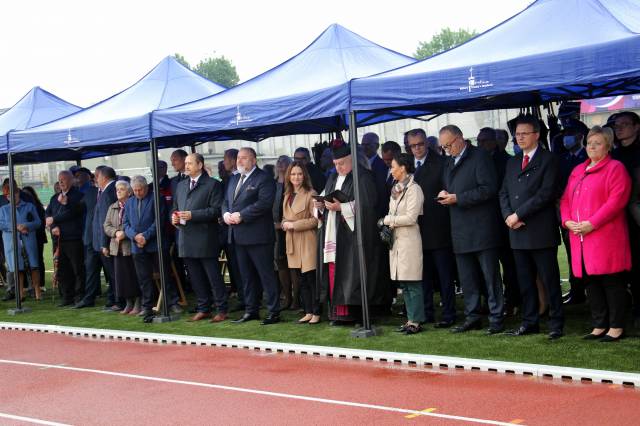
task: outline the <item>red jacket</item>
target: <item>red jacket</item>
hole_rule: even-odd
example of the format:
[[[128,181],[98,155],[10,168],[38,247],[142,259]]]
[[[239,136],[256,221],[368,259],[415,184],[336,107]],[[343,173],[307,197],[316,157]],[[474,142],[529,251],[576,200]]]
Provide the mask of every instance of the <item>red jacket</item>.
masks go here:
[[[580,237],[570,232],[571,262],[572,271],[576,277],[582,277],[582,259],[588,275],[598,275],[615,273],[631,269],[631,255],[625,208],[629,199],[631,187],[630,178],[622,163],[607,156],[591,169],[586,170],[590,160],[576,166],[572,172],[560,204],[560,209],[563,228],[567,220],[580,221],[589,221],[595,229],[584,237],[581,243]]]

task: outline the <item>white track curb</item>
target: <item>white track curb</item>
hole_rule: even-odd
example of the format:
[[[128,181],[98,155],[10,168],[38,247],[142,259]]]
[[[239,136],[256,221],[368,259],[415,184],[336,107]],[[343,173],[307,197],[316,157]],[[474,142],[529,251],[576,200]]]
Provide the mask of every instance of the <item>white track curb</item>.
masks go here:
[[[31,324],[0,322],[0,330],[8,330],[29,331],[103,339],[166,344],[208,346],[257,350],[261,351],[329,357],[343,359],[385,362],[392,364],[401,364],[422,367],[458,370],[470,370],[539,377],[545,378],[625,385],[640,388],[640,374],[545,365],[441,356],[354,349],[240,339],[207,337],[128,331],[72,327],[41,324]]]

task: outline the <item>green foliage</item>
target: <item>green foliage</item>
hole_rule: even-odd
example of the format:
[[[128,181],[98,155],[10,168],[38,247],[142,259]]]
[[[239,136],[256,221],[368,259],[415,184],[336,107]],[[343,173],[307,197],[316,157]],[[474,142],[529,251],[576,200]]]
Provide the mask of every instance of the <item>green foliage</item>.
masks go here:
[[[443,29],[437,34],[433,36],[431,40],[427,42],[423,41],[419,43],[417,50],[413,57],[419,59],[424,59],[438,53],[443,52],[463,43],[478,34],[475,30],[458,29],[457,31],[452,30],[448,27]]]
[[[232,87],[238,84],[239,78],[235,67],[230,60],[222,56],[218,57],[213,57],[202,60],[198,63],[194,69],[195,72],[208,79],[226,87]]]
[[[184,66],[189,69],[191,69],[191,67],[189,63],[186,60],[184,56],[178,53],[175,53],[173,56],[178,62]]]
[[[212,81],[222,85],[228,88],[237,85],[239,81],[239,77],[237,73],[236,69],[231,60],[227,59],[224,55],[218,57],[214,56],[201,60],[195,67],[191,67],[183,55],[177,53],[173,55],[179,63],[204,77]]]

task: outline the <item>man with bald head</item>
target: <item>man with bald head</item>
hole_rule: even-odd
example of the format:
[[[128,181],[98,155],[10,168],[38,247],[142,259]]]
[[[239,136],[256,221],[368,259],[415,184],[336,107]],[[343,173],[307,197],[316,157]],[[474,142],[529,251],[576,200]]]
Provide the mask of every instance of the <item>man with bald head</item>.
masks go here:
[[[82,240],[83,234],[83,222],[85,210],[82,193],[73,185],[75,179],[69,170],[64,170],[59,173],[58,178],[61,192],[51,197],[49,204],[45,212],[46,220],[46,225],[50,230],[52,235],[59,239],[60,251],[58,273],[62,299],[59,308],[73,305],[76,299],[82,298],[84,291],[84,264],[83,253],[84,249]]]
[[[204,169],[204,159],[201,154],[191,153],[185,159],[185,170],[187,177],[178,184],[174,198],[171,219],[173,225],[179,229],[176,237],[179,256],[182,258],[189,272],[192,286],[197,298],[196,312],[190,321],[201,321],[211,317],[211,307],[214,302],[218,311],[210,322],[216,323],[226,321],[228,312],[227,295],[218,264],[218,256],[221,248],[218,244],[220,208],[223,199],[222,184],[209,176]]]
[[[226,189],[225,198],[222,209],[224,222],[229,226],[228,242],[234,245],[242,280],[245,309],[245,314],[234,323],[241,323],[259,319],[260,301],[258,295],[260,286],[266,295],[267,301],[268,315],[262,322],[263,326],[280,322],[279,309],[279,288],[273,267],[275,234],[272,211],[276,189],[275,180],[257,166],[256,152],[251,148],[240,148],[237,158],[237,169],[239,173],[231,178]]]

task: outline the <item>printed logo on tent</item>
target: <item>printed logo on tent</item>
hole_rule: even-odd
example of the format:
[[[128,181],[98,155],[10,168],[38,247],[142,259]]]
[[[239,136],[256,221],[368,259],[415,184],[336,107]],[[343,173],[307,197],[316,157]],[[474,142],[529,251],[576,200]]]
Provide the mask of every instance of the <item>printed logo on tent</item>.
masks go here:
[[[239,104],[236,108],[236,110],[235,119],[231,120],[230,123],[231,124],[239,125],[241,123],[254,121],[249,116],[241,114],[240,108]]]
[[[71,133],[71,129],[68,129],[68,133],[67,137],[63,142],[67,145],[69,145],[80,142],[81,141],[77,138],[73,137]]]
[[[473,92],[471,91],[483,88],[493,87],[493,83],[487,80],[476,79],[476,78],[473,74],[473,67],[470,67],[469,70],[468,85],[466,86],[460,87],[460,91],[464,91]]]

